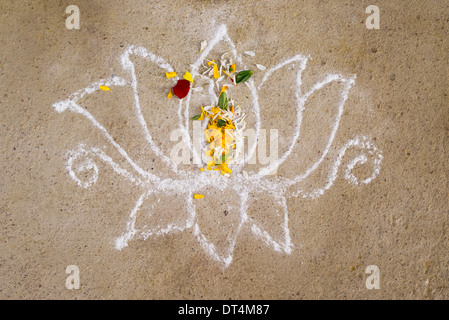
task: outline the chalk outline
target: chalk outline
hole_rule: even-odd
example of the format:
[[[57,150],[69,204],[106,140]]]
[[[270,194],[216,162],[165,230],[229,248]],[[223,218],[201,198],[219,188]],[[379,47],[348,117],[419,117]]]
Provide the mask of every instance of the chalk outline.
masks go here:
[[[289,149],[275,162],[264,167],[257,172],[250,172],[247,179],[240,173],[244,164],[236,166],[230,179],[220,181],[220,188],[232,188],[240,198],[239,222],[232,237],[228,239],[229,246],[222,251],[201,232],[193,200],[193,193],[207,187],[216,187],[216,180],[211,178],[207,173],[185,172],[179,169],[155,144],[141,110],[135,66],[129,56],[133,55],[151,61],[167,72],[172,72],[173,68],[163,59],[142,47],[128,46],[120,58],[124,70],[130,74],[128,80],[116,76],[98,81],[71,95],[67,99],[53,104],[53,108],[60,113],[67,110],[80,114],[90,121],[120,153],[136,172],[137,176],[122,168],[99,148],[87,148],[82,143],[74,150],[67,153],[67,168],[69,175],[80,187],[87,188],[94,184],[98,177],[98,168],[92,158],[96,157],[110,165],[114,171],[137,185],[146,189],[139,197],[130,213],[124,233],[114,241],[116,249],[121,250],[135,237],[146,239],[151,236],[157,236],[192,229],[197,240],[207,254],[226,268],[232,263],[234,250],[238,236],[243,226],[249,223],[251,232],[269,247],[280,253],[291,254],[293,247],[288,226],[289,214],[286,201],[287,197],[317,198],[332,186],[337,177],[338,171],[347,150],[352,147],[357,147],[366,152],[373,161],[373,175],[360,182],[352,173],[354,166],[368,162],[368,157],[363,153],[348,163],[345,172],[345,180],[356,185],[370,183],[379,173],[383,157],[381,152],[367,136],[358,136],[350,140],[341,148],[331,168],[328,180],[325,185],[310,192],[300,190],[286,194],[288,188],[301,182],[317,169],[330,150],[340,123],[345,104],[350,90],[355,83],[355,76],[346,78],[338,74],[330,74],[323,80],[317,83],[305,94],[301,94],[302,74],[310,57],[299,55],[284,60],[275,66],[267,70],[261,82],[257,88],[252,78],[246,83],[252,97],[252,111],[256,118],[255,132],[258,137],[261,124],[258,93],[272,73],[293,63],[299,63],[300,67],[296,77],[297,123]],[[99,85],[114,86],[131,86],[134,96],[134,109],[140,125],[150,147],[163,163],[175,173],[178,179],[166,178],[162,179],[155,175],[142,169],[112,137],[102,125],[85,109],[77,103],[80,99],[99,90]],[[264,177],[277,168],[288,158],[299,140],[303,114],[307,100],[314,92],[333,82],[339,82],[345,84],[330,137],[320,158],[302,174],[291,179],[283,178],[268,181]],[[142,205],[150,195],[161,193],[167,194],[183,194],[186,198],[186,206],[189,214],[185,223],[177,224],[173,223],[166,226],[157,226],[151,229],[139,230],[135,228],[136,217]],[[250,192],[269,192],[282,211],[282,220],[279,224],[283,235],[281,239],[274,239],[254,218],[250,218],[247,213]],[[218,42],[225,41],[229,45],[234,59],[245,68],[242,59],[228,35],[226,25],[221,25],[193,65],[190,71],[194,78],[203,61]],[[179,128],[184,132],[185,140],[198,164],[198,155],[192,145],[189,133],[189,105],[193,89],[184,100],[180,100],[178,111]],[[75,173],[89,170],[93,174],[87,182],[83,182]],[[256,149],[257,143],[249,147],[248,156],[244,159],[250,159]],[[72,168],[78,159],[85,159],[77,168]],[[209,87],[209,93],[213,99],[212,92]],[[177,76],[172,81],[178,81]]]

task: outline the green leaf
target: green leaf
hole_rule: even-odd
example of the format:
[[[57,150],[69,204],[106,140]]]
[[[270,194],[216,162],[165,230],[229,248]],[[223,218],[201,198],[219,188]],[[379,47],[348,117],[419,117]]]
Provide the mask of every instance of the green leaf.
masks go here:
[[[192,116],[191,120],[198,120],[201,116],[202,115],[197,115],[193,117]]]
[[[229,155],[223,154],[221,158],[222,163],[226,163],[228,156]]]
[[[218,165],[225,164],[228,157],[228,155],[223,154],[220,158],[216,160],[215,165]]]
[[[239,72],[236,77],[236,83],[244,82],[248,80],[253,74],[253,71],[251,70],[244,70]]]
[[[217,125],[218,127],[222,127],[226,126],[226,121],[222,119],[218,119],[217,121]]]
[[[228,109],[227,108],[228,101],[227,96],[225,92],[222,92],[220,95],[218,105],[220,109],[224,110]]]

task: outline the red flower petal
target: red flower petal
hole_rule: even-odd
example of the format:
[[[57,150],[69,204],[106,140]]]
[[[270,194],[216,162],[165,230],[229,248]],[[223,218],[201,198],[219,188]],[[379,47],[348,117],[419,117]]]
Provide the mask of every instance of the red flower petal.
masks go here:
[[[179,79],[175,87],[173,87],[173,91],[176,96],[180,99],[184,98],[189,92],[190,90],[190,82],[186,80],[182,79]]]

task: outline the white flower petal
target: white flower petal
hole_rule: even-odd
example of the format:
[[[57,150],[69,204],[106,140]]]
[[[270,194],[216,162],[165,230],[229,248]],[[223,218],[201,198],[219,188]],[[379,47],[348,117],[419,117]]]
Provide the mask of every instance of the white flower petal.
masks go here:
[[[201,47],[200,52],[202,52],[207,46],[208,42],[205,40],[201,42]]]

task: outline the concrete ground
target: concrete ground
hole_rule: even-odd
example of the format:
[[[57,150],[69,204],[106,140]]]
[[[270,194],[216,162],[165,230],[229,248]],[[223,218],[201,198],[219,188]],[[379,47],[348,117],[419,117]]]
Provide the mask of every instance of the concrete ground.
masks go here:
[[[448,168],[449,105],[448,100],[449,4],[446,0],[374,1],[192,1],[20,1],[0,0],[0,16],[0,299],[449,299]],[[154,55],[162,58],[181,76],[200,57],[200,42],[217,40],[206,58],[219,60],[221,54],[232,49],[227,34],[242,58],[241,65],[254,70],[253,87],[241,85],[229,92],[247,114],[248,127],[279,130],[279,157],[289,154],[274,175],[264,177],[254,174],[264,166],[259,163],[244,167],[251,177],[247,181],[237,169],[228,181],[214,183],[193,164],[181,164],[177,172],[161,155],[169,155],[174,143],[169,137],[186,111],[178,114],[178,98],[166,99],[171,83]],[[305,101],[300,133],[289,151],[297,126],[298,97],[312,89],[318,89]],[[380,29],[366,29],[367,7],[374,4],[380,8]],[[80,12],[80,30],[66,28],[67,6],[76,4]],[[68,290],[66,267],[73,265],[79,269],[80,289]],[[377,265],[380,289],[367,289],[366,282],[377,283],[365,268]],[[200,108],[203,96],[199,93],[190,99],[190,117]],[[321,89],[315,85],[331,74],[341,77]],[[138,47],[147,48],[131,52],[129,63],[120,58]],[[298,71],[307,58],[300,78],[303,82],[298,86]],[[98,90],[100,84],[107,84],[112,91]],[[195,193],[206,195],[203,199],[192,199]],[[244,51],[255,51],[255,57],[247,56]],[[136,112],[136,96],[142,112]],[[268,80],[257,90],[267,73]],[[267,67],[260,71],[255,64]],[[260,118],[255,107],[260,105]]]

